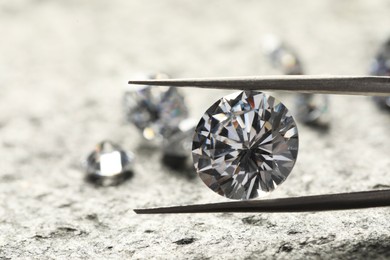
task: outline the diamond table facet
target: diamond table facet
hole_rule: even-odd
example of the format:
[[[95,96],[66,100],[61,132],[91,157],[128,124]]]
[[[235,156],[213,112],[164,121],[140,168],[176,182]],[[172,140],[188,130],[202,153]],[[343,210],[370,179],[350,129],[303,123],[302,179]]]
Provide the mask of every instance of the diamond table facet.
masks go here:
[[[219,100],[208,109],[196,127],[193,141],[192,154],[195,167],[199,176],[208,187],[220,195],[233,199],[250,199],[265,195],[272,191],[288,177],[296,161],[298,149],[298,131],[294,120],[284,105],[273,97],[257,92],[244,91],[226,96]]]

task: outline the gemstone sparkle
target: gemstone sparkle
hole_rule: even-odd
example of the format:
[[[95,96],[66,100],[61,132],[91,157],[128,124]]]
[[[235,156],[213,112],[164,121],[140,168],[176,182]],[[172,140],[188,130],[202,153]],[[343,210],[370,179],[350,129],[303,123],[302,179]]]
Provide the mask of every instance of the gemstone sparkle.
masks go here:
[[[224,97],[212,105],[206,112],[196,127],[193,142],[192,153],[195,167],[199,176],[208,187],[220,195],[233,199],[250,199],[265,195],[272,191],[288,177],[296,161],[298,149],[298,131],[294,120],[284,105],[273,97],[257,92],[244,91],[232,94]]]

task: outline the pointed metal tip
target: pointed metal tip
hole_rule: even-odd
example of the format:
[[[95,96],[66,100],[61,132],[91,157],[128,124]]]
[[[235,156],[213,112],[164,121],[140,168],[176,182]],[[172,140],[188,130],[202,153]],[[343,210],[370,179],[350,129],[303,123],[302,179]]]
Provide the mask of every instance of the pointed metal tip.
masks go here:
[[[127,82],[129,83],[128,84],[144,85],[150,85],[152,84],[154,80],[131,80]]]
[[[157,211],[156,212],[154,208],[147,208],[145,209],[134,209],[133,211],[137,214],[156,214],[165,213],[160,211],[162,210]]]
[[[186,207],[191,206],[189,205],[187,206],[179,206],[167,207],[149,208],[138,209],[134,209],[134,212],[137,214],[160,214],[175,213],[189,213],[185,211],[183,212],[183,207]],[[195,207],[198,205],[194,205]]]
[[[137,214],[147,214],[143,212],[145,212],[145,209],[134,209],[133,211]]]

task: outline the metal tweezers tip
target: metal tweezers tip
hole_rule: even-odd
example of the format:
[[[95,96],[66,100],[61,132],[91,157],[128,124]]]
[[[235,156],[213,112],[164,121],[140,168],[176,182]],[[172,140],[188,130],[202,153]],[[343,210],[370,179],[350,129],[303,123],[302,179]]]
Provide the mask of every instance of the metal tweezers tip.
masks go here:
[[[377,207],[386,207],[390,206],[390,189],[386,190],[378,190],[346,193],[306,196],[286,198],[262,200],[240,201],[191,205],[182,206],[164,207],[140,209],[134,209],[135,213],[140,214],[158,214],[181,213],[203,213],[244,212],[268,213],[281,212],[312,212],[319,211],[342,210],[359,209]]]
[[[238,77],[214,78],[171,79],[141,80],[131,80],[127,83],[131,84],[168,86],[183,87],[197,87],[204,88],[250,90],[275,91],[282,91],[297,92],[317,94],[336,94],[359,95],[390,95],[390,77],[380,76],[350,76],[296,75],[284,75],[282,76],[260,76]]]

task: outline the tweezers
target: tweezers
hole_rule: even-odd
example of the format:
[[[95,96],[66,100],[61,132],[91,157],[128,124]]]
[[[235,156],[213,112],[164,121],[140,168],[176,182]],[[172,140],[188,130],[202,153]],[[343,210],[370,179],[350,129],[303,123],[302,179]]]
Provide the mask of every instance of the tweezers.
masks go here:
[[[245,90],[276,91],[283,91],[316,94],[338,94],[353,95],[376,96],[390,96],[390,77],[376,76],[314,76],[300,75],[294,76],[288,75],[286,76],[275,76],[220,78],[188,79],[139,80],[132,80],[127,83],[132,84],[184,87],[196,87],[234,90],[232,89]],[[357,209],[379,207],[386,207],[390,206],[390,189],[357,192],[293,197],[274,199],[230,202],[179,206],[138,209],[133,210],[138,214],[195,213],[250,212],[266,212],[270,213],[275,212],[302,212]]]
[[[385,96],[390,95],[390,77],[386,76],[322,76],[294,75],[285,75],[283,76],[264,76],[242,77],[212,78],[178,79],[139,80],[132,80],[127,83],[132,84],[168,86],[183,87],[194,87],[235,90],[233,89],[244,90],[279,91],[297,92],[315,94],[339,94],[354,95],[377,96]]]

